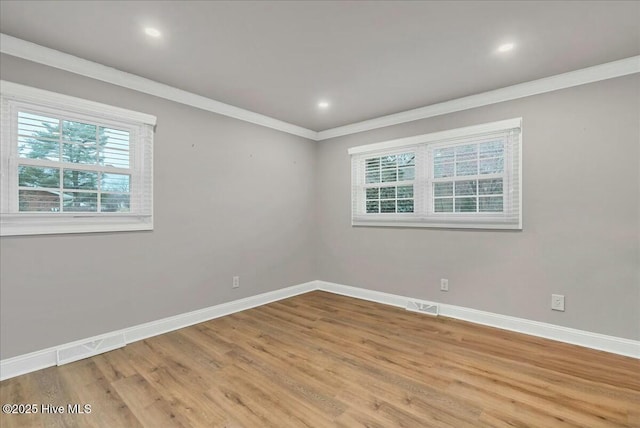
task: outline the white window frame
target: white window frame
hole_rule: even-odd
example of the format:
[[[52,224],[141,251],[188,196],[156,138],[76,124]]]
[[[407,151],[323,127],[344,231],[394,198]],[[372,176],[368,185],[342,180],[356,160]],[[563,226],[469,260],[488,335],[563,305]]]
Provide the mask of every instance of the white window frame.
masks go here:
[[[0,236],[79,233],[148,230],[153,230],[153,128],[157,122],[154,116],[6,81],[0,81],[0,101],[1,109],[0,124],[2,128],[0,136]],[[17,119],[19,110],[129,131],[130,167],[126,169],[115,169],[111,172],[130,175],[130,212],[124,213],[98,212],[94,213],[82,212],[18,212],[18,154]],[[66,162],[60,161],[31,160],[27,163],[60,168],[94,171],[104,168]]]
[[[348,149],[352,164],[352,226],[457,228],[466,229],[522,229],[522,117],[493,122],[355,147]],[[479,174],[468,176],[468,180],[503,178],[503,211],[491,213],[485,212],[455,212],[439,213],[434,211],[433,183],[439,181],[460,181],[467,180],[467,176],[455,176],[442,180],[435,178],[432,170],[434,149],[475,143],[491,136],[500,134],[508,135],[504,149],[504,173],[496,175]],[[414,207],[414,213],[366,213],[366,188],[371,186],[365,179],[365,160],[374,157],[407,152],[415,153]]]

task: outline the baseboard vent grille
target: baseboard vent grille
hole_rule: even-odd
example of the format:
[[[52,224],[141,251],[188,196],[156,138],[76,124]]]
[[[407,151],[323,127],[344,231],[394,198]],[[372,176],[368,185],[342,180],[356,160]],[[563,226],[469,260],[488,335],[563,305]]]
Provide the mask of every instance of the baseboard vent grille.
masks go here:
[[[436,316],[439,314],[439,305],[435,303],[430,302],[413,300],[409,300],[407,303],[406,310]]]
[[[68,347],[57,349],[56,353],[58,366],[76,361],[116,349],[123,347],[126,345],[124,334],[120,333],[113,335],[104,337],[87,342],[73,345]]]

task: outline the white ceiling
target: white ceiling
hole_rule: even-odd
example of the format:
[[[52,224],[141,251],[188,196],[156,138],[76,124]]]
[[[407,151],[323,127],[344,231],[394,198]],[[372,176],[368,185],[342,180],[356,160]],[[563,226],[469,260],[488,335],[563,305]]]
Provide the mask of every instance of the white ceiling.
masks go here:
[[[640,54],[640,2],[517,1],[507,2],[480,1],[420,2],[302,2],[112,1],[5,1],[0,1],[0,32],[291,123],[317,131],[453,99]],[[512,40],[517,48],[505,55],[496,54],[498,44]],[[164,35],[159,39],[151,39],[142,33],[145,26],[157,27]],[[331,107],[323,112],[316,107],[320,99],[331,101]]]

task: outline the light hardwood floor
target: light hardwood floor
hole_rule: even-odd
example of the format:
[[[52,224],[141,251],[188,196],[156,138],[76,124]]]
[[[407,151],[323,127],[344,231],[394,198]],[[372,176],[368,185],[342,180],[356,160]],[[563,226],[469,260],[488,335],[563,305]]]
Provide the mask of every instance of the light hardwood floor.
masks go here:
[[[591,427],[619,426],[640,428],[640,364],[638,360],[441,317],[436,318],[370,302],[316,291],[145,340],[92,358],[10,379],[0,383],[1,403],[91,404],[91,414],[0,415],[1,428],[20,427],[278,427],[464,427],[497,426],[557,427],[566,426]]]

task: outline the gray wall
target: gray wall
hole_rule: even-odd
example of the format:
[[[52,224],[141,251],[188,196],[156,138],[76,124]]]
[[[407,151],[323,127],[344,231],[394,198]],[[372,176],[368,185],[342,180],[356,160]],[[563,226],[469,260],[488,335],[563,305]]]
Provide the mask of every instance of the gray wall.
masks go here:
[[[313,229],[314,225],[316,144],[308,140],[132,91],[4,55],[0,59],[0,75],[2,79],[156,115],[154,186],[155,230],[151,232],[6,237],[0,238],[0,346],[2,359],[79,339],[316,279]],[[231,284],[233,275],[240,275],[241,287],[233,291]]]
[[[318,266],[320,279],[354,286],[457,305],[631,339],[640,339],[640,179],[639,175],[640,155],[640,77],[635,75],[578,87],[334,139],[319,143],[318,162]],[[523,231],[491,231],[350,227],[350,161],[347,152],[348,147],[521,116],[523,120]],[[566,312],[550,311],[551,293],[565,294]],[[450,292],[439,292],[439,278],[449,278]]]
[[[640,76],[626,77],[317,143],[4,55],[0,57],[0,78],[156,115],[154,191],[155,231],[146,232],[10,237],[0,238],[0,346],[2,359],[153,320],[316,279],[448,303],[633,339],[640,339],[640,157],[639,102]],[[348,147],[518,116],[524,117],[524,230],[520,232],[383,228],[354,228],[350,226],[350,167]],[[566,294],[565,313],[550,311],[550,293]],[[450,292],[438,291],[441,277],[450,278]],[[231,290],[231,276],[241,275],[241,288]]]

